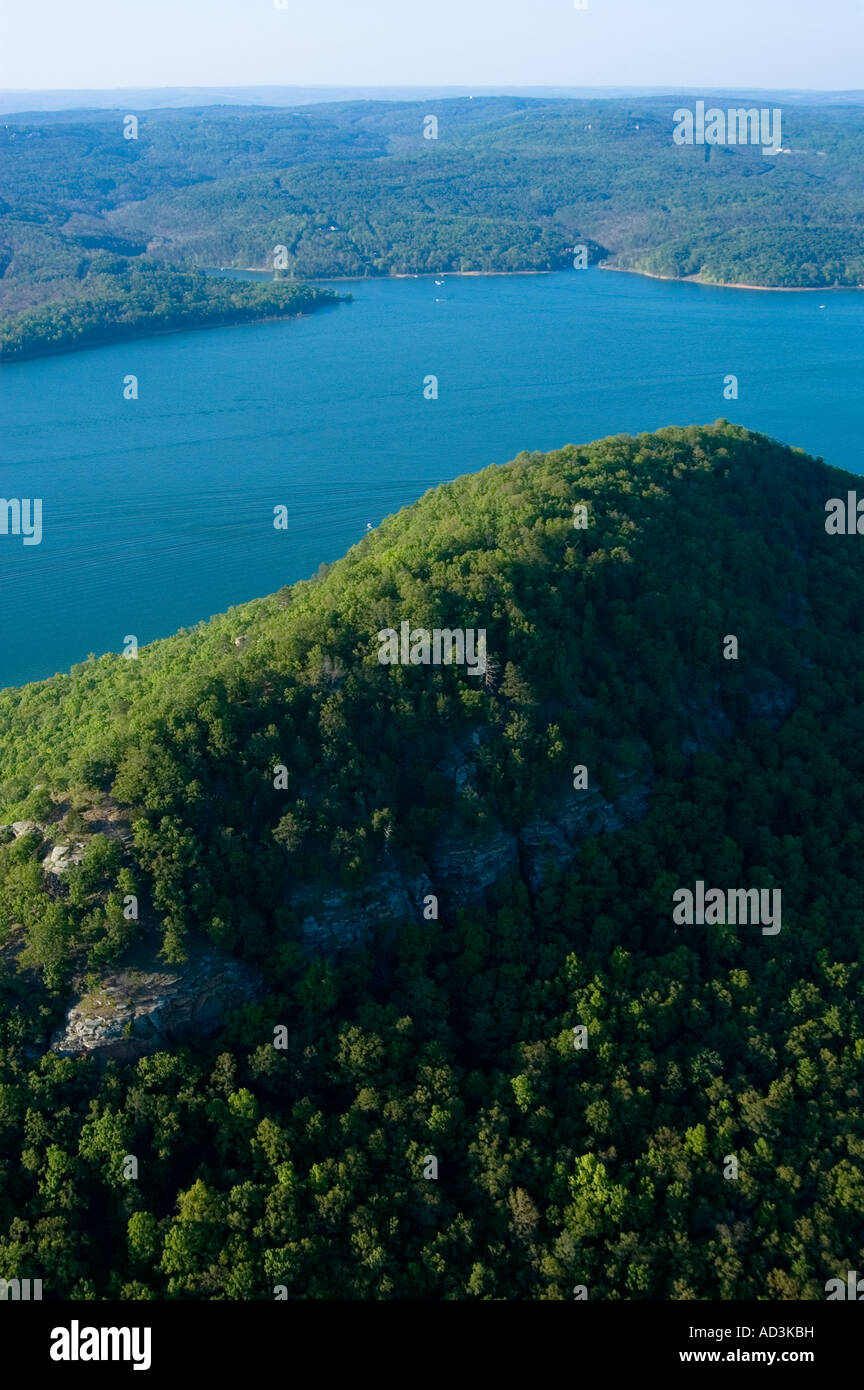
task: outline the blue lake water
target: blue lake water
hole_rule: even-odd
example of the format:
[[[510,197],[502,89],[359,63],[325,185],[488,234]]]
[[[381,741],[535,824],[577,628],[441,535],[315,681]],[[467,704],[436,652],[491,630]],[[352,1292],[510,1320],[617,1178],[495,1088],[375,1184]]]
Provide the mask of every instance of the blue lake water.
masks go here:
[[[310,574],[343,553],[367,528],[440,482],[530,449],[544,450],[609,435],[726,418],[783,439],[856,473],[861,471],[860,423],[864,391],[864,292],[774,293],[713,288],[593,270],[546,275],[418,278],[347,283],[355,302],[298,320],[174,334],[0,368],[0,496],[43,499],[43,541],[26,547],[20,537],[0,536],[0,687],[63,671],[92,652],[120,651],[127,633],[144,643]],[[290,530],[275,531],[272,508],[281,502],[290,511]],[[126,374],[139,377],[139,400],[122,398]],[[739,378],[739,400],[723,399],[724,376]],[[439,377],[439,399],[423,399],[425,375]]]

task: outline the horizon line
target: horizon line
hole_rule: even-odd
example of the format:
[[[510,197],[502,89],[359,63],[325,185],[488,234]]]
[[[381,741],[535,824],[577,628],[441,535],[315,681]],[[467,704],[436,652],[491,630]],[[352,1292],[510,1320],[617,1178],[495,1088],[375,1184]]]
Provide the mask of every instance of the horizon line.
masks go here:
[[[201,83],[161,85],[138,83],[114,87],[46,87],[32,88],[0,87],[0,96],[96,93],[104,94],[134,91],[171,92],[194,91],[320,91],[343,90],[368,91],[425,91],[429,89],[475,92],[540,91],[602,91],[670,93],[711,91],[720,92],[751,92],[806,93],[830,95],[864,95],[864,88],[724,86],[707,83],[697,85],[605,84],[574,86],[558,83],[501,83],[473,85],[462,83],[411,83],[355,84],[335,82],[327,83],[255,83],[251,84]]]

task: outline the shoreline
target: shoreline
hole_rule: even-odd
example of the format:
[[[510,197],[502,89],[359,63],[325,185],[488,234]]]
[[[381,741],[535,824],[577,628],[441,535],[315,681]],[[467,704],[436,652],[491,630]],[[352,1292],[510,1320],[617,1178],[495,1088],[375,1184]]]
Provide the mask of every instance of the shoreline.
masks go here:
[[[728,289],[739,289],[766,292],[811,293],[854,292],[864,289],[864,285],[796,286],[777,286],[759,285],[740,282],[720,282],[707,280],[697,276],[667,276],[634,268],[608,265],[598,265],[600,270],[636,275],[666,282],[695,284],[711,288]]]
[[[0,368],[23,362],[115,345],[119,343],[185,332],[194,332],[223,327],[237,327],[255,323],[274,323],[307,317],[322,309],[335,307],[346,300],[337,300],[330,304],[323,304],[298,312],[222,322],[191,323],[107,337],[90,341],[50,346],[6,358],[0,356]],[[812,293],[856,292],[864,290],[864,285],[800,286],[778,286],[756,285],[739,282],[718,282],[705,280],[697,276],[667,276],[634,268],[595,263],[591,269],[639,276],[669,283],[692,284],[710,288],[745,290],[773,293]],[[301,280],[288,279],[283,283],[311,285],[394,280],[398,279],[451,277],[466,278],[524,276],[556,274],[562,271],[527,269],[529,270],[401,272],[389,275],[320,277]],[[213,267],[203,272],[213,275],[235,272],[269,275],[273,273],[266,268],[246,267]]]
[[[288,279],[285,283],[303,284],[377,282],[407,278],[433,278],[450,276],[462,278],[475,277],[555,274],[561,271],[552,269],[527,269],[523,270],[482,271],[460,271],[446,270],[426,272],[401,272],[389,274],[338,276],[314,276]],[[220,273],[242,272],[266,275],[273,274],[268,267],[210,267],[204,272],[213,275]]]
[[[713,288],[751,290],[763,292],[822,293],[863,290],[864,285],[790,286],[759,285],[742,282],[720,282],[703,279],[698,276],[667,276],[634,268],[611,265],[595,262],[589,269],[636,275],[670,283],[695,284]],[[538,269],[487,271],[462,271],[446,270],[427,272],[402,272],[369,276],[312,276],[305,279],[296,279],[293,283],[320,284],[392,280],[410,278],[433,278],[450,276],[460,278],[526,275],[541,275],[562,273],[566,268],[557,269]],[[268,275],[272,273],[267,267],[212,267],[205,272],[211,274],[240,272]]]
[[[123,343],[187,332],[196,332],[220,328],[251,326],[255,324],[286,322],[310,317],[321,310],[336,307],[341,303],[351,301],[340,300],[330,304],[323,304],[314,309],[281,315],[271,315],[255,318],[244,318],[220,323],[214,322],[193,323],[131,333],[103,338],[91,341],[60,344],[7,357],[0,356],[0,368],[45,358],[117,345]]]

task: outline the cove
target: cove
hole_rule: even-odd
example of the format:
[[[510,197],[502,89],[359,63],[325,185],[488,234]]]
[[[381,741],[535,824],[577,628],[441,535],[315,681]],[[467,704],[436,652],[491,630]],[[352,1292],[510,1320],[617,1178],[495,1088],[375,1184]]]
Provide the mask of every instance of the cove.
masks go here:
[[[529,450],[545,450],[614,434],[728,418],[860,473],[859,404],[864,397],[864,294],[854,291],[795,294],[726,289],[589,270],[544,275],[446,276],[343,282],[354,302],[303,319],[175,333],[0,368],[0,496],[42,501],[42,543],[24,548],[19,537],[0,535],[0,687],[41,678],[105,650],[121,651],[129,634],[143,644],[308,575],[338,557],[372,525],[439,483]],[[138,400],[124,400],[123,381],[130,373],[139,379]],[[731,374],[739,380],[738,400],[724,400],[723,382]],[[273,529],[274,507],[287,507],[288,529]],[[438,399],[424,396],[424,378],[438,377]]]

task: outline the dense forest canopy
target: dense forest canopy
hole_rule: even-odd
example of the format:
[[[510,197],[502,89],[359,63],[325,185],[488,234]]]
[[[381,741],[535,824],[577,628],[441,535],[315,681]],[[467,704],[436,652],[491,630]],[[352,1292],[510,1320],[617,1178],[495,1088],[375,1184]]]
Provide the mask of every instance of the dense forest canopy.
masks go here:
[[[864,284],[864,137],[859,106],[784,105],[780,152],[751,145],[683,146],[673,142],[674,111],[690,98],[579,100],[479,97],[438,101],[335,103],[282,111],[205,109],[138,113],[136,139],[124,139],[129,113],[107,111],[12,118],[0,130],[0,338],[15,343],[28,332],[56,345],[67,315],[86,326],[102,318],[106,337],[113,336],[108,277],[117,277],[116,294],[134,300],[142,286],[130,273],[153,266],[176,272],[215,267],[274,269],[274,248],[284,247],[282,272],[297,279],[452,271],[550,270],[572,265],[572,246],[584,243],[590,261],[657,274],[717,282],[812,288]],[[181,278],[164,306],[165,327],[182,320],[191,300]],[[57,306],[18,329],[8,317],[38,305]],[[158,315],[140,314],[139,331],[158,329]],[[424,138],[429,115],[437,120],[436,139]]]
[[[862,959],[864,567],[859,537],[827,534],[824,505],[858,481],[760,435],[722,422],[528,455],[438,488],[385,522],[322,575],[142,649],[134,660],[111,654],[0,698],[0,998],[0,1277],[42,1277],[48,1297],[273,1298],[482,1298],[568,1299],[580,1284],[595,1298],[823,1298],[825,1280],[860,1267],[864,1253]],[[222,1031],[130,1062],[60,1054],[48,1046],[73,993],[99,995],[105,973],[149,948],[179,963],[203,946],[259,972],[266,989],[230,1014]],[[783,932],[771,938],[747,927],[675,927],[670,895],[696,882],[783,890]],[[480,681],[460,667],[382,666],[377,634],[406,620],[414,627],[485,629],[489,661]],[[339,924],[379,878],[405,887],[405,907],[339,945]],[[569,854],[560,832],[587,795],[600,817]],[[43,869],[44,842],[81,844],[80,861],[61,875]],[[326,950],[310,950],[307,921],[339,902]],[[495,866],[493,848],[516,838],[522,859]],[[424,917],[420,883],[441,897],[438,918]],[[121,911],[129,893],[146,908],[135,922]],[[573,767],[587,768],[588,790],[575,789]]]
[[[214,278],[199,272],[172,272],[146,265],[118,275],[94,259],[83,282],[87,294],[40,305],[0,321],[0,360],[19,360],[159,332],[294,316],[351,298],[325,289],[294,283],[261,283]]]

